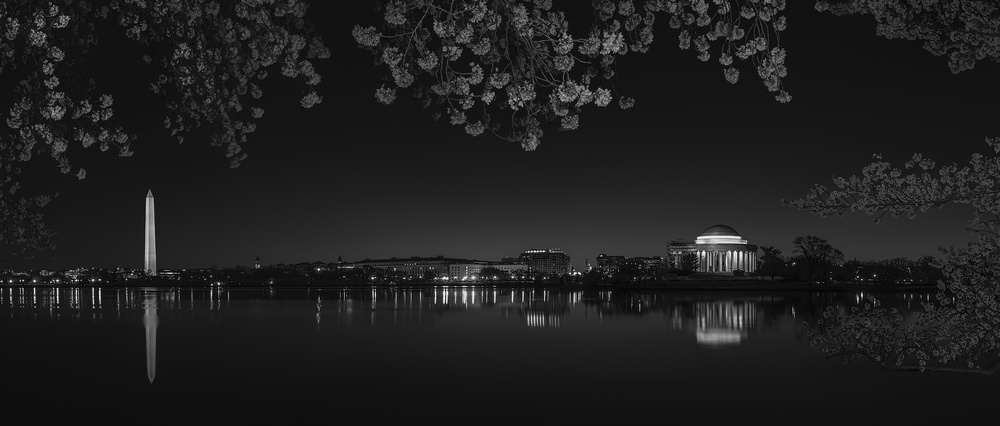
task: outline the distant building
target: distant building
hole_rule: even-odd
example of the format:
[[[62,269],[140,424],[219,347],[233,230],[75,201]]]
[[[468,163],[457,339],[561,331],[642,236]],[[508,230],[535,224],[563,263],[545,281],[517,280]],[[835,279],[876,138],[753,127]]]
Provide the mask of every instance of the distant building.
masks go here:
[[[356,268],[363,268],[378,269],[400,273],[403,277],[420,278],[429,273],[437,277],[452,277],[452,265],[486,265],[490,262],[452,258],[446,258],[442,256],[430,257],[414,257],[407,258],[396,258],[371,260],[367,259],[351,264]],[[456,275],[468,272],[469,268],[455,270]]]
[[[572,273],[572,267],[570,257],[563,250],[556,248],[551,249],[532,249],[524,251],[519,258],[519,262],[528,266],[528,270],[532,273],[546,273],[556,275],[566,275]]]
[[[502,257],[500,263],[503,264],[522,264],[522,259],[519,257]]]
[[[597,264],[596,268],[604,274],[613,274],[619,271],[619,270],[626,260],[626,256],[616,255],[609,255],[602,253],[597,256],[596,260]]]
[[[597,265],[596,269],[606,275],[612,275],[624,271],[634,274],[647,275],[653,275],[664,263],[664,259],[662,256],[640,257],[628,257],[620,255],[609,255],[603,253],[597,256]]]
[[[492,263],[487,267],[495,268],[503,272],[509,273],[513,275],[520,271],[528,271],[528,265],[524,264],[512,264],[494,263],[490,262]]]
[[[259,256],[255,258],[254,263],[254,269],[260,269],[261,265],[261,261],[259,257]]]
[[[394,273],[401,277],[414,278],[423,278],[429,275],[438,278],[446,278],[452,280],[470,280],[479,278],[483,269],[493,268],[511,275],[520,275],[526,272],[554,271],[551,262],[546,262],[536,259],[534,264],[536,269],[531,269],[530,257],[523,256],[518,258],[505,258],[501,262],[446,257],[442,256],[430,257],[421,257],[378,259],[367,259],[352,263],[346,262],[338,263],[336,267],[344,269],[355,268],[361,268],[369,270],[379,270]],[[569,271],[569,257],[559,251],[554,257],[565,256],[565,265],[555,267],[561,271]],[[569,272],[556,272],[560,274]]]
[[[734,271],[742,271],[748,273],[754,272],[757,267],[757,246],[748,243],[734,228],[724,225],[715,225],[708,228],[691,243],[675,242],[667,243],[666,250],[667,254],[666,261],[676,266],[680,266],[680,257],[686,253],[696,253],[698,260],[698,267],[695,272],[732,275]]]
[[[524,264],[506,264],[494,262],[480,262],[476,263],[458,263],[449,265],[449,272],[448,276],[452,279],[456,279],[460,280],[467,279],[474,279],[480,277],[483,269],[490,268],[494,268],[500,271],[513,275],[518,271],[528,271],[528,265]]]
[[[632,269],[644,274],[650,275],[655,274],[657,270],[661,268],[664,264],[664,258],[661,256],[653,256],[649,257],[633,257],[625,259],[625,264],[630,266]]]
[[[183,270],[165,270],[167,269],[158,271],[157,276],[164,279],[171,280],[180,280],[182,275]]]

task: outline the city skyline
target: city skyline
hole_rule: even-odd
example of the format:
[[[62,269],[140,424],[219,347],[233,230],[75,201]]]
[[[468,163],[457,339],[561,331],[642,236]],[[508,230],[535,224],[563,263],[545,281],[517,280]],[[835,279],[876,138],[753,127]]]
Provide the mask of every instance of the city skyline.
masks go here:
[[[971,210],[956,205],[912,219],[885,219],[877,226],[864,214],[822,218],[782,205],[781,200],[803,197],[813,184],[830,184],[830,176],[856,174],[874,152],[899,165],[917,151],[942,163],[962,162],[987,148],[983,140],[994,131],[986,104],[998,94],[990,83],[998,64],[982,63],[972,70],[952,75],[944,58],[933,56],[915,42],[880,38],[870,17],[836,17],[814,11],[809,3],[787,5],[789,26],[781,41],[788,53],[790,104],[780,104],[756,82],[748,69],[739,84],[727,84],[717,63],[702,64],[690,51],[677,50],[675,31],[662,24],[651,52],[621,59],[619,89],[637,98],[631,110],[594,110],[582,118],[579,131],[547,132],[543,144],[534,152],[487,135],[474,138],[403,99],[390,107],[377,104],[374,96],[380,77],[370,55],[356,46],[350,28],[380,18],[364,4],[331,5],[314,1],[309,12],[337,60],[316,63],[324,102],[302,110],[297,90],[270,90],[261,100],[266,112],[245,147],[249,157],[236,169],[229,168],[224,154],[195,133],[179,146],[162,128],[163,110],[143,107],[157,101],[140,78],[147,72],[138,57],[103,51],[94,54],[109,66],[95,77],[115,97],[117,118],[135,130],[139,138],[129,159],[83,150],[80,165],[88,170],[86,179],[44,176],[30,183],[59,194],[46,209],[46,223],[60,232],[53,240],[57,248],[25,261],[6,256],[0,268],[23,269],[140,266],[136,195],[153,189],[162,202],[159,209],[158,268],[173,269],[248,264],[258,255],[269,263],[404,256],[462,255],[496,259],[536,247],[559,247],[570,253],[577,271],[602,252],[634,256],[662,255],[665,241],[694,238],[705,227],[718,223],[731,225],[759,245],[775,246],[790,256],[794,237],[814,234],[843,251],[848,260],[938,255],[937,247],[961,246],[971,239],[964,226]]]
[[[696,238],[686,241],[679,239],[666,241],[664,253],[652,254],[623,255],[619,252],[602,251],[592,258],[583,258],[583,268],[576,268],[576,262],[569,264],[570,272],[577,273],[586,272],[603,257],[619,257],[623,259],[643,259],[658,258],[675,266],[679,265],[681,253],[696,252],[700,262],[697,271],[710,274],[722,272],[731,273],[735,268],[750,273],[757,268],[758,255],[761,251],[759,245],[734,246],[733,244],[747,244],[747,240],[741,238],[736,230],[724,224],[717,224],[709,227]],[[164,271],[190,270],[224,268],[253,268],[320,263],[329,265],[340,264],[372,264],[373,262],[439,259],[443,258],[451,261],[486,262],[493,264],[502,264],[517,260],[515,256],[506,255],[495,258],[490,258],[450,253],[431,255],[409,255],[403,254],[378,257],[354,258],[339,256],[335,259],[302,259],[286,262],[263,262],[258,255],[251,262],[226,265],[213,264],[209,267],[193,267],[163,268]],[[150,240],[148,237],[144,252],[147,256],[143,267],[91,265],[79,265],[67,268],[37,268],[34,270],[75,270],[84,269],[127,270],[140,271],[151,276],[157,275],[155,266],[150,267]],[[559,247],[541,248],[534,247],[521,250],[518,256],[523,257],[530,253],[550,252],[567,253]],[[861,259],[855,257],[845,256],[844,261],[852,260],[866,262],[873,262],[904,258],[904,256],[887,256],[879,258]],[[711,250],[747,252],[746,257],[726,256],[723,251],[710,258]],[[716,238],[720,228],[733,233],[720,239]],[[147,208],[147,218],[146,235],[150,235],[150,208]],[[779,254],[783,259],[790,260],[796,257],[794,252]],[[155,265],[155,239],[153,246],[152,264]],[[151,195],[151,190],[147,198],[147,206]],[[567,254],[568,258],[573,259],[572,254]],[[919,261],[917,257],[908,260]]]

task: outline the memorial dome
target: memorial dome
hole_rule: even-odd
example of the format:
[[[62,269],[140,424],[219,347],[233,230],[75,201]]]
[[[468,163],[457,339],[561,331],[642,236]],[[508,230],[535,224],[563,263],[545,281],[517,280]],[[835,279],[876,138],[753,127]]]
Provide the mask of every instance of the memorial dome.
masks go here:
[[[709,227],[702,232],[691,245],[678,242],[668,243],[667,251],[677,269],[690,268],[690,272],[718,274],[734,274],[738,271],[742,274],[755,272],[757,268],[756,246],[750,244],[733,228],[727,225],[718,224]],[[692,266],[695,260],[690,258],[684,259],[685,255],[694,255],[697,260],[697,266]]]
[[[735,237],[740,237],[739,233],[733,228],[729,226],[725,225],[715,225],[708,228],[702,233],[701,232],[700,237],[718,237],[722,236]]]

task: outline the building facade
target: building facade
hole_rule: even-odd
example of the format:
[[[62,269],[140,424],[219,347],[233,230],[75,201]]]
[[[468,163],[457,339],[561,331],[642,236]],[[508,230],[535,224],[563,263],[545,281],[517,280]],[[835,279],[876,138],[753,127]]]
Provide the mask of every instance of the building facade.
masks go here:
[[[606,275],[612,275],[622,271],[627,271],[634,274],[647,275],[652,275],[664,265],[664,259],[662,256],[640,257],[628,257],[621,255],[610,255],[602,253],[597,256],[597,265],[596,269]]]
[[[613,274],[617,272],[626,261],[626,257],[621,255],[610,255],[602,253],[597,256],[596,261],[597,265],[596,268],[604,274]]]
[[[715,225],[708,228],[691,243],[673,242],[667,244],[666,250],[667,254],[666,260],[676,266],[680,266],[682,256],[688,253],[694,253],[698,260],[695,272],[728,275],[732,275],[738,271],[745,273],[751,273],[757,270],[757,246],[748,243],[734,228],[724,225]]]
[[[353,268],[363,268],[373,270],[382,270],[397,273],[404,277],[415,278],[422,278],[428,274],[437,278],[447,278],[453,280],[477,280],[483,269],[492,268],[512,274],[529,268],[528,264],[512,263],[504,263],[488,261],[438,257],[419,257],[367,260],[346,264],[338,264],[340,269]]]
[[[518,263],[524,264],[528,266],[528,270],[533,274],[543,273],[557,275],[567,275],[572,273],[572,266],[570,258],[563,250],[556,248],[551,249],[535,249],[525,250],[519,257]]]
[[[428,274],[437,277],[450,277],[452,272],[451,265],[462,264],[484,264],[487,262],[475,261],[466,259],[446,258],[441,256],[427,258],[427,257],[396,258],[370,260],[368,259],[353,263],[351,267],[358,268],[378,269],[400,273],[403,277],[421,278]]]
[[[502,264],[494,262],[479,262],[477,263],[458,263],[449,265],[449,278],[455,280],[462,280],[482,278],[481,274],[484,269],[490,268],[494,268],[498,270],[512,275],[519,271],[527,270],[528,266],[524,264]]]

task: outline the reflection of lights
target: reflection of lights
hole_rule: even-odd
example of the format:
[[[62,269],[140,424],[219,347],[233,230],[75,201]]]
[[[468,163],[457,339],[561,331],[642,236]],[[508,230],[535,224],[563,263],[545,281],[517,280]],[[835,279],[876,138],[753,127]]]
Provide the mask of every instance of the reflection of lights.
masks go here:
[[[727,345],[732,345],[739,344],[743,335],[740,331],[729,329],[712,328],[710,329],[700,329],[696,331],[696,341],[700,344],[712,346]]]
[[[695,304],[694,318],[696,338],[699,343],[708,345],[731,344],[738,344],[746,335],[746,330],[756,327],[758,313],[754,302],[747,302],[721,301],[719,302],[701,302]],[[793,308],[792,316],[796,316]]]
[[[560,328],[560,318],[554,315],[550,315],[544,312],[527,312],[525,315],[526,322],[529,328]]]

